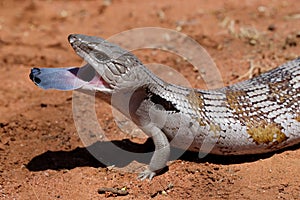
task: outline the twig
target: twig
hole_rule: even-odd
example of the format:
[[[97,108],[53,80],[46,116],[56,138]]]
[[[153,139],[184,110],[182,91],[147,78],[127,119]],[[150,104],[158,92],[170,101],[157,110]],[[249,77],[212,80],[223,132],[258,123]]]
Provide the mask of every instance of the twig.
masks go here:
[[[254,70],[258,67],[257,66],[253,64],[253,60],[251,60],[249,61],[250,67],[250,68],[245,74],[241,76],[237,79],[238,81],[243,79],[245,78],[249,78],[249,79],[253,78],[254,74]]]
[[[102,187],[103,188],[99,188],[98,191],[99,194],[104,194],[104,193],[108,195],[109,196],[108,192],[109,193],[113,193],[112,194],[124,196],[128,194],[128,191],[125,189],[110,188]]]

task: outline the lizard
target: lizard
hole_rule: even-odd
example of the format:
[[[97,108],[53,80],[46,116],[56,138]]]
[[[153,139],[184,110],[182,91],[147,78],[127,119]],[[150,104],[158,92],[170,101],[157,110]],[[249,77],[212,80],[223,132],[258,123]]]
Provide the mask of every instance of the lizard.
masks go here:
[[[170,155],[171,146],[177,147],[187,150],[222,155],[235,155],[258,154],[270,152],[300,143],[300,57],[256,77],[231,85],[215,89],[207,90],[184,87],[165,82],[150,71],[143,64],[134,54],[122,48],[99,37],[76,34],[70,34],[68,40],[75,52],[87,63],[83,67],[53,68],[32,68],[29,77],[36,85],[44,89],[91,91],[100,92],[110,97],[117,94],[120,101],[112,102],[113,106],[130,119],[147,135],[153,139],[155,150],[146,170],[139,174],[140,179],[152,178],[166,166]]]

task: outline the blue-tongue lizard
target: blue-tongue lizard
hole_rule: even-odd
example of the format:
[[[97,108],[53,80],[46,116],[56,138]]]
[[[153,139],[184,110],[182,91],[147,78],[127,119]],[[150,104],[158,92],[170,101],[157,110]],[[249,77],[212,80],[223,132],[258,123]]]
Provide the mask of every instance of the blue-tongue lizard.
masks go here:
[[[88,63],[79,69],[75,67],[65,68],[32,68],[30,78],[35,84],[44,89],[94,91],[110,95],[117,94],[121,100],[111,104],[139,126],[141,130],[154,140],[155,150],[147,169],[138,176],[142,179],[152,178],[165,166],[169,158],[171,145],[177,147],[193,151],[224,155],[258,154],[277,150],[300,142],[300,58],[293,60],[259,76],[230,86],[211,90],[202,90],[183,87],[168,83],[159,78],[150,71],[131,53],[101,38],[97,37],[76,34],[72,34],[68,38],[71,45],[77,54]],[[201,148],[205,145],[212,148]],[[129,102],[128,106],[121,102]],[[128,101],[121,99],[126,97]]]

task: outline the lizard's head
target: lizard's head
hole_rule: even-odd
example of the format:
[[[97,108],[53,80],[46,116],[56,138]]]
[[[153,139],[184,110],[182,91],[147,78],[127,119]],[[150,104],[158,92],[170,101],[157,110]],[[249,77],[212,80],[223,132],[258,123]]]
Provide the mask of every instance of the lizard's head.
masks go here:
[[[80,68],[75,67],[63,68],[33,68],[30,74],[30,78],[35,84],[44,89],[73,90],[77,89],[98,91],[108,93],[112,93],[119,89],[133,89],[141,83],[139,70],[141,69],[142,64],[136,56],[114,44],[108,42],[101,38],[97,37],[76,34],[72,34],[68,38],[71,45],[77,54],[84,59],[87,63],[86,65]]]
[[[68,38],[69,42],[77,54],[81,57],[94,69],[96,74],[100,77],[106,87],[110,87],[112,89],[127,87],[131,84],[133,84],[137,78],[137,73],[134,73],[132,69],[143,65],[138,59],[138,58],[131,53],[123,49],[118,46],[103,39],[98,37],[82,35],[78,34],[71,34]]]

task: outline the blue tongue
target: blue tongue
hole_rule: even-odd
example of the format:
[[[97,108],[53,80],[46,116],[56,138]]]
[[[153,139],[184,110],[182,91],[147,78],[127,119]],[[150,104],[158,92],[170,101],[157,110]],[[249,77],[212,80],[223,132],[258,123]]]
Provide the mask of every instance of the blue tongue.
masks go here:
[[[89,81],[93,79],[95,75],[94,69],[88,64],[83,67],[79,68],[32,68],[29,76],[32,81],[38,86],[44,89],[70,90],[80,89],[83,85],[89,84]]]

